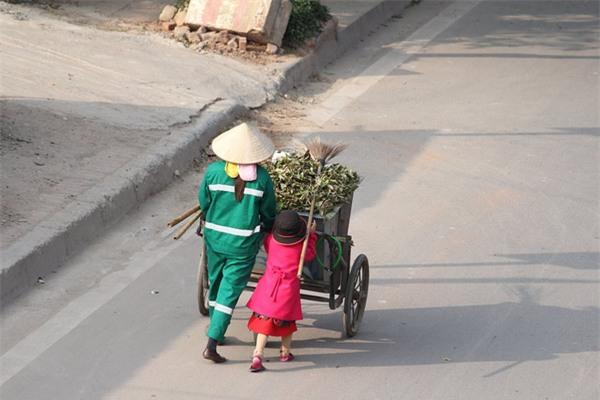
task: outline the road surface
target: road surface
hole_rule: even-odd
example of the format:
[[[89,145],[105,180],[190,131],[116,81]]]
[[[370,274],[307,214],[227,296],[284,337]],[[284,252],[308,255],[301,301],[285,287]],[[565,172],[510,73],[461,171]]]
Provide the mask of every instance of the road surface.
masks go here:
[[[285,364],[276,361],[277,345],[268,348],[267,373],[248,373],[253,336],[244,328],[248,313],[241,300],[228,334],[228,343],[220,350],[230,361],[218,366],[201,359],[207,320],[198,314],[194,298],[198,243],[193,234],[174,242],[163,223],[194,202],[199,172],[189,174],[150,201],[29,294],[2,310],[1,396],[3,400],[67,399],[410,399],[598,399],[600,395],[599,198],[599,7],[596,1],[474,1],[440,2],[426,1],[391,20],[312,82],[266,110],[264,122],[287,131],[277,141],[283,145],[292,135],[301,139],[318,135],[329,141],[342,141],[350,146],[337,160],[358,170],[364,180],[355,196],[350,229],[355,242],[352,254],[367,253],[372,268],[367,309],[359,334],[351,339],[342,338],[341,310],[332,311],[322,304],[304,302],[305,315],[293,346],[298,361]]]

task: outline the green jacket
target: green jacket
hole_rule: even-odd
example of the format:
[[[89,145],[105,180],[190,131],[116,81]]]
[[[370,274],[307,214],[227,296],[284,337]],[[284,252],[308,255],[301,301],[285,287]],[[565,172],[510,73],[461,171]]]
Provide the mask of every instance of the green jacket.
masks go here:
[[[246,182],[244,196],[240,202],[236,201],[234,191],[234,180],[225,173],[225,161],[215,161],[208,166],[199,188],[199,203],[205,219],[204,236],[206,243],[214,251],[229,255],[249,255],[256,254],[262,242],[263,235],[260,231],[261,223],[266,230],[271,230],[276,214],[276,203],[272,180],[265,169],[257,165],[257,180],[250,182]]]

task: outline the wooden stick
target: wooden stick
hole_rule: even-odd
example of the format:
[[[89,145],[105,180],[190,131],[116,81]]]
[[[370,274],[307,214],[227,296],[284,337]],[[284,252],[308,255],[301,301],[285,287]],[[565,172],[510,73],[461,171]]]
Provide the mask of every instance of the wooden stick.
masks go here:
[[[297,276],[300,279],[302,275],[302,271],[304,264],[305,257],[308,243],[310,235],[310,228],[312,225],[316,200],[316,190],[315,190],[312,197],[309,213],[307,224],[307,230],[305,238],[303,244],[299,263],[298,267]],[[319,179],[322,168],[322,164],[320,162],[317,172],[317,180]]]
[[[300,262],[299,262],[297,274],[298,278],[301,278],[302,274],[302,270],[304,265],[304,261],[307,249],[307,247],[311,231],[309,230],[312,225],[314,210],[316,199],[316,195],[312,198],[307,225],[307,230],[305,238],[303,242],[301,253]]]
[[[172,220],[167,224],[169,227],[173,227],[189,217],[199,210],[200,210],[200,207],[201,206],[197,205],[192,208],[186,211],[182,214]]]
[[[329,144],[321,142],[320,138],[317,138],[305,145],[310,155],[315,161],[320,162],[317,170],[315,186],[311,203],[307,225],[307,233],[303,243],[297,275],[299,279],[301,278],[304,261],[310,234],[310,228],[312,224],[316,199],[316,191],[319,186],[321,172],[325,164],[345,149],[346,146],[341,144]]]
[[[188,222],[175,234],[174,239],[174,240],[178,240],[197,220],[201,217],[202,213],[198,212],[199,213],[195,214],[193,218]]]

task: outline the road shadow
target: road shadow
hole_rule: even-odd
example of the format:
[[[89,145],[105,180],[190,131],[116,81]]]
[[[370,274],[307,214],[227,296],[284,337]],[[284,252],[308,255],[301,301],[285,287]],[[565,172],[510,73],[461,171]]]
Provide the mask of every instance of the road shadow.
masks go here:
[[[600,9],[598,1],[486,1],[480,3],[460,19],[461,23],[455,24],[440,34],[420,51],[411,51],[411,57],[387,74],[391,76],[421,75],[416,71],[402,67],[420,59],[441,59],[445,60],[471,58],[529,60],[599,60]],[[420,45],[418,38],[413,44],[409,39],[414,32],[442,11],[439,4],[424,3],[407,9],[400,15],[392,17],[382,25],[387,32],[370,32],[375,36],[362,39],[360,45],[352,51],[352,58],[346,56],[337,61],[335,70],[325,69],[319,76],[315,76],[309,90],[311,94],[326,93],[338,80],[349,80],[358,75],[370,76],[369,67],[392,51],[403,51],[398,45]],[[425,7],[429,8],[427,19],[417,14]],[[405,22],[422,19],[418,25]],[[368,59],[369,63],[360,63],[360,58]]]
[[[490,377],[524,362],[556,359],[564,354],[570,354],[600,351],[598,339],[600,323],[600,307],[591,307],[576,309],[538,304],[526,289],[520,288],[521,301],[494,304],[424,308],[375,310],[367,309],[359,334],[351,339],[312,338],[295,341],[293,345],[297,349],[298,359],[314,365],[300,365],[276,371],[284,373],[306,369],[325,368],[400,366],[479,362],[507,362],[507,366],[497,369],[482,370],[483,377]],[[313,326],[322,329],[332,329],[339,326],[339,315],[332,313],[318,316]],[[307,349],[320,349],[319,354],[305,354]]]
[[[533,46],[543,50],[540,55],[533,54],[532,57],[543,56],[546,50],[554,50],[564,52],[595,50],[599,49],[598,37],[600,17],[600,7],[598,2],[592,1],[488,1],[478,4],[476,13],[472,11],[461,19],[461,24],[455,24],[435,40],[440,44],[458,43],[468,49],[511,48],[516,50]]]
[[[347,149],[335,158],[332,162],[348,166],[358,172],[361,177],[361,183],[355,194],[353,204],[353,214],[362,209],[366,209],[378,203],[381,195],[396,181],[400,180],[417,159],[427,160],[428,165],[442,165],[442,161],[437,159],[438,155],[428,147],[431,142],[442,139],[447,144],[464,141],[467,136],[480,141],[490,140],[489,146],[516,139],[540,141],[556,138],[572,138],[579,137],[593,145],[592,141],[600,135],[598,129],[587,127],[549,127],[543,131],[487,132],[447,132],[437,129],[372,129],[363,125],[356,125],[347,130],[339,130],[325,129],[309,134],[305,140],[318,136],[327,138],[333,142],[338,141],[348,145]],[[561,259],[569,258],[570,262],[587,263],[586,257],[594,257],[593,254],[572,254],[562,253]],[[550,253],[545,255],[541,254],[521,255],[523,257],[555,257]],[[397,196],[398,204],[402,204],[405,200],[402,193]],[[573,261],[580,256],[584,258],[579,261]],[[393,176],[388,172],[393,170]],[[507,254],[507,258],[514,258]],[[514,256],[518,260],[519,255]]]
[[[371,266],[370,269],[394,268],[392,269],[415,268],[476,267],[519,266],[537,266],[541,267],[549,265],[581,270],[596,270],[600,269],[600,253],[596,252],[562,252],[558,253],[532,253],[510,254],[495,254],[494,256],[502,261],[468,262],[462,263],[458,262],[452,263],[434,263],[412,264],[400,264]]]

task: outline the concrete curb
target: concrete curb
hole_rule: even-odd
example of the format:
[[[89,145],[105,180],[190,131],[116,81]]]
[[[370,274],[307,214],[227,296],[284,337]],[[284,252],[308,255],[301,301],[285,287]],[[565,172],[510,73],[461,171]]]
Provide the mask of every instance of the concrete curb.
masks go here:
[[[0,253],[2,268],[0,272],[0,299],[3,304],[35,284],[38,278],[57,269],[92,240],[100,236],[107,228],[150,196],[164,188],[173,181],[175,171],[185,172],[191,168],[194,160],[215,136],[235,120],[247,112],[247,108],[232,102],[222,101],[211,105],[189,124],[175,130],[139,157],[131,161],[59,212],[48,219]],[[281,93],[285,92],[305,81],[312,75],[339,57],[373,29],[404,9],[411,4],[411,0],[382,1],[345,28],[318,41],[315,51],[299,60],[284,64],[274,88]]]
[[[223,101],[211,105],[195,120],[164,138],[143,154],[125,165],[93,188],[85,192],[75,201],[37,226],[30,232],[0,253],[3,268],[0,272],[0,300],[9,300],[30,287],[36,284],[38,277],[45,275],[56,269],[116,221],[150,196],[172,183],[175,171],[187,172],[192,166],[194,161],[213,138],[236,119],[246,113],[247,109],[239,104]]]
[[[293,61],[283,65],[281,69],[281,75],[276,88],[281,92],[285,92],[304,82],[314,74],[341,56],[349,49],[370,33],[374,27],[377,27],[412,4],[417,2],[412,0],[385,0],[376,5],[352,23],[343,29],[338,29],[336,36],[329,37],[318,43],[315,51],[299,60]]]

